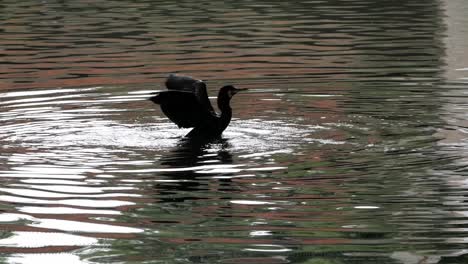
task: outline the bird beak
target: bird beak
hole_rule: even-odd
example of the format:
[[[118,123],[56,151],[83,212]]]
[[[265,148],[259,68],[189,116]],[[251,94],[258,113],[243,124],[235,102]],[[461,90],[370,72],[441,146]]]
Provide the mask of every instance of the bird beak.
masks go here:
[[[236,88],[233,92],[233,94],[235,94],[239,92],[249,90],[246,88]]]

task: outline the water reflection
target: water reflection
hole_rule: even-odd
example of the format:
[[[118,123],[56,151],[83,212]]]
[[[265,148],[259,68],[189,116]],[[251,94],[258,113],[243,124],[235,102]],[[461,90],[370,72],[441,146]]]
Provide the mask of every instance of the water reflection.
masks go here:
[[[253,120],[234,120],[232,128],[226,132],[226,137],[207,142],[186,139],[182,137],[186,132],[177,130],[175,126],[160,118],[153,118],[149,111],[142,113],[150,123],[134,124],[120,118],[121,113],[133,114],[130,110],[120,109],[120,103],[146,102],[146,93],[131,91],[121,94],[119,105],[107,99],[114,96],[102,88],[69,89],[62,93],[57,90],[36,92],[9,92],[2,95],[10,99],[2,103],[6,106],[0,116],[7,124],[0,130],[1,140],[11,146],[19,142],[25,151],[2,154],[4,168],[0,172],[3,178],[10,180],[0,187],[0,200],[15,207],[1,215],[4,222],[11,224],[12,230],[23,226],[45,233],[60,231],[91,235],[99,241],[94,245],[98,248],[112,242],[101,239],[121,237],[133,238],[143,232],[163,237],[164,243],[172,243],[165,225],[179,223],[187,211],[166,213],[164,203],[170,208],[192,208],[192,203],[221,201],[226,205],[207,207],[197,207],[201,218],[191,216],[196,222],[207,215],[213,215],[218,210],[224,211],[241,199],[231,196],[240,187],[231,180],[253,177],[258,173],[266,174],[287,169],[273,162],[263,163],[262,158],[271,158],[277,154],[290,154],[298,143],[294,139],[307,139],[313,142],[312,132],[326,128],[277,121]],[[126,219],[129,208],[141,208],[141,200],[148,203],[138,214],[145,227],[141,228],[120,219]],[[77,94],[85,100],[79,102],[63,98],[72,98]],[[85,111],[81,111],[77,106],[84,102],[89,102]],[[12,232],[5,241],[9,243],[15,237]],[[197,239],[184,234],[182,240]],[[244,153],[235,158],[232,151]],[[267,144],[271,140],[276,140],[276,145]],[[226,197],[217,197],[219,193],[225,193]],[[49,252],[48,247],[44,247],[42,252]]]
[[[445,79],[464,74],[462,57],[464,32],[463,7],[460,1],[354,1],[234,2],[146,1],[44,2],[4,0],[1,5],[4,22],[0,35],[3,56],[0,86],[0,177],[1,222],[0,257],[6,262],[27,263],[40,255],[43,262],[97,263],[124,262],[201,263],[465,263],[466,255],[466,126],[466,83]],[[200,144],[179,139],[184,135],[145,99],[169,72],[179,72],[210,80],[209,88],[230,82],[254,91],[233,102],[235,118],[221,140]]]
[[[148,83],[160,83],[167,73],[181,71],[209,80],[229,79],[244,82],[248,85],[287,85],[292,82],[304,85],[302,78],[310,78],[311,83],[320,83],[324,81],[341,82],[348,79],[404,78],[410,76],[427,77],[427,73],[437,70],[437,62],[424,59],[427,54],[441,53],[438,34],[442,31],[442,12],[440,1],[430,1],[423,4],[401,1],[376,5],[374,1],[367,0],[357,3],[349,3],[314,1],[303,1],[287,4],[276,2],[255,3],[248,1],[229,3],[222,1],[203,3],[161,1],[156,4],[151,1],[125,2],[118,4],[113,2],[101,1],[92,5],[81,3],[66,3],[59,1],[50,1],[42,3],[5,1],[5,20],[1,43],[5,48],[6,63],[2,75],[2,88],[55,87],[83,85],[92,86],[105,84]],[[30,41],[23,45],[23,39]],[[378,63],[373,67],[368,64]]]
[[[172,149],[165,155],[160,158],[160,164],[163,169],[168,168],[165,171],[158,173],[158,176],[163,176],[165,181],[158,181],[155,187],[156,192],[162,196],[162,201],[173,202],[182,202],[188,199],[197,199],[198,195],[194,195],[178,197],[173,197],[175,193],[196,192],[210,191],[208,186],[202,186],[203,182],[200,178],[213,175],[200,170],[178,170],[178,168],[190,168],[199,167],[205,165],[219,164],[215,169],[217,173],[225,174],[234,168],[229,165],[233,163],[232,156],[227,149],[229,143],[227,139],[221,138],[210,140],[205,140],[197,138],[183,138],[178,142],[177,146]],[[172,167],[176,170],[171,170]]]
[[[8,263],[19,263],[23,264],[46,263],[55,263],[53,262],[59,263],[78,264],[82,264],[87,263],[82,260],[77,256],[73,254],[58,253],[48,254],[37,254],[31,253],[29,254],[14,254],[4,259]]]

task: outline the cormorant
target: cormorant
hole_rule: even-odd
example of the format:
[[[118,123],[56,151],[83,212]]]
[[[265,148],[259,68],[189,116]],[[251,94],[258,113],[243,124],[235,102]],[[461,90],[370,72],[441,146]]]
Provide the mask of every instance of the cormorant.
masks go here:
[[[180,128],[194,128],[185,136],[190,138],[197,137],[219,137],[229,124],[232,117],[232,110],[230,106],[230,101],[233,96],[240,91],[248,89],[238,89],[231,85],[223,86],[219,91],[217,99],[217,103],[220,113],[216,113],[212,106],[208,97],[206,85],[203,81],[194,79],[190,77],[170,74],[165,83],[168,90],[155,93],[156,95],[148,99],[157,104],[159,104],[164,114]]]

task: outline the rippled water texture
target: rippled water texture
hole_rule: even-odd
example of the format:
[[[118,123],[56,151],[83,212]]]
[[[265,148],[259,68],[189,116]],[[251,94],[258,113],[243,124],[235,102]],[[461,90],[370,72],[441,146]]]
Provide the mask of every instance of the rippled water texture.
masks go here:
[[[429,264],[468,263],[468,45],[468,2],[461,0],[394,1],[147,1],[0,1],[0,263],[298,263],[311,264],[378,263]],[[232,102],[234,118],[221,139],[203,143],[182,139],[188,130],[179,130],[147,99],[151,91],[163,89],[164,78],[172,71],[207,80],[210,96],[215,96],[219,86],[229,83],[250,91],[236,95]]]

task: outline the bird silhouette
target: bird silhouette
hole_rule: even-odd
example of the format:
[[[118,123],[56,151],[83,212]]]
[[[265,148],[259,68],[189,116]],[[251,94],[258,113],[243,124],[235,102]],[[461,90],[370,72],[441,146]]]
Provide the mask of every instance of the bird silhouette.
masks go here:
[[[237,93],[246,89],[238,89],[231,85],[223,86],[219,91],[217,99],[217,103],[220,113],[216,113],[212,106],[208,97],[206,85],[203,81],[194,79],[192,77],[170,74],[165,83],[168,90],[153,93],[157,95],[148,98],[153,102],[160,105],[161,109],[166,116],[180,128],[194,128],[185,136],[190,138],[197,137],[208,138],[219,137],[229,124],[232,117],[232,110],[230,106],[230,99]]]

